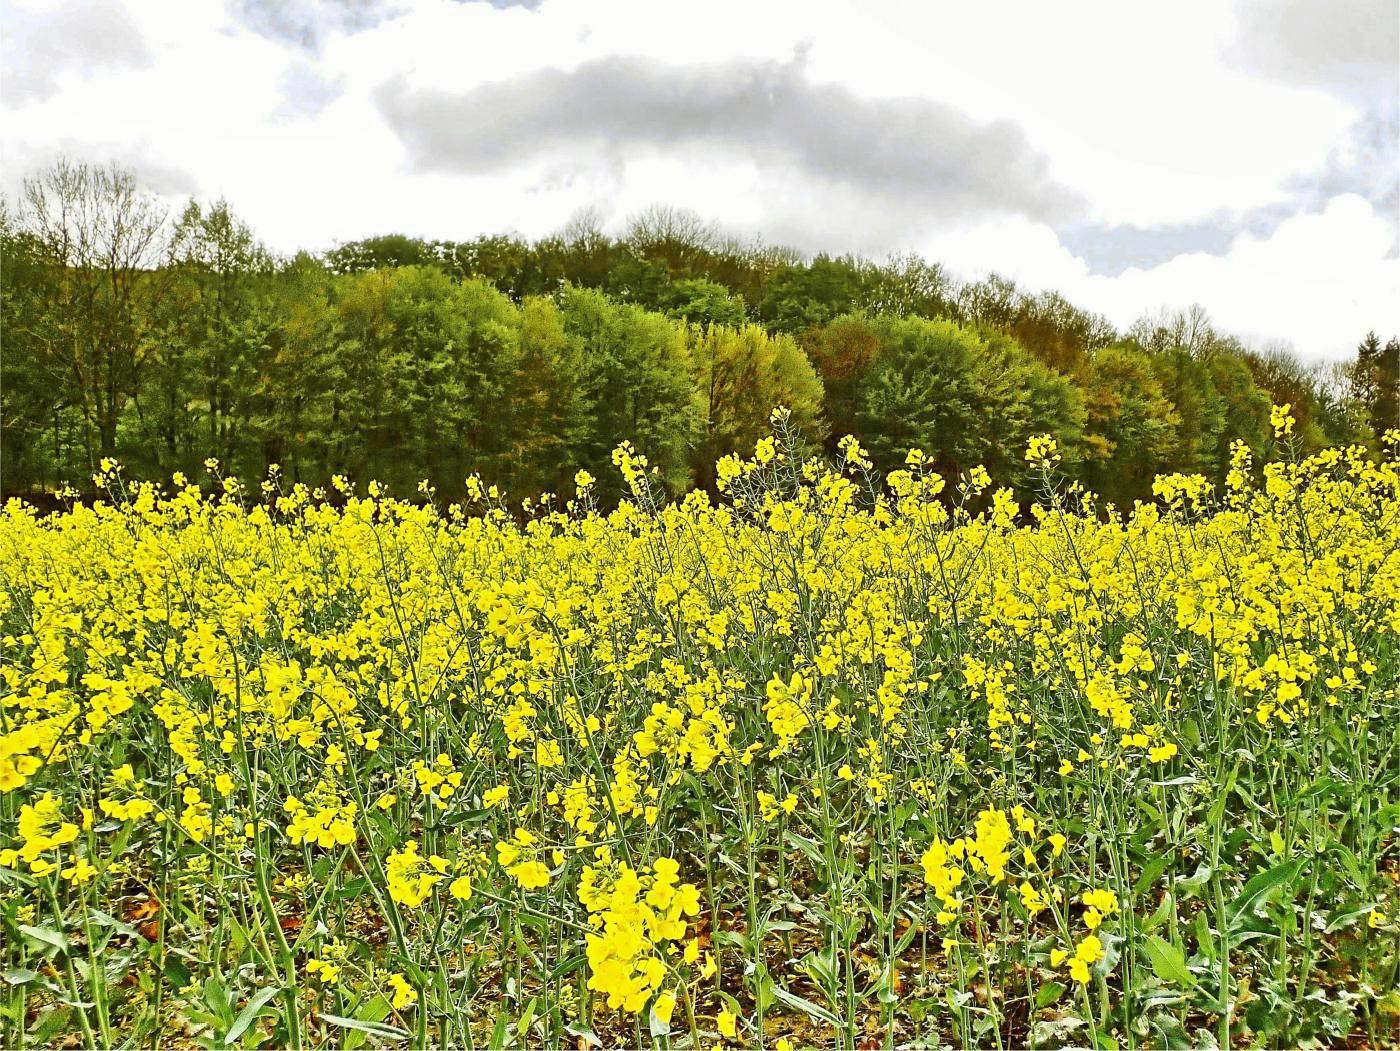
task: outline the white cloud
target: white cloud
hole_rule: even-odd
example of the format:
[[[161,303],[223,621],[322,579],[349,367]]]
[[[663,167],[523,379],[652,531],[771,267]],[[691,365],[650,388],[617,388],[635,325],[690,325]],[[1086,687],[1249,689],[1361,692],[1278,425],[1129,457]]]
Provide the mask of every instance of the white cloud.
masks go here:
[[[55,70],[36,90],[12,90],[17,60],[8,50],[0,117],[5,189],[56,151],[128,161],[172,193],[190,186],[206,197],[224,195],[272,245],[287,251],[392,230],[453,239],[509,229],[540,236],[586,205],[618,218],[655,201],[690,207],[731,229],[808,248],[871,253],[917,249],[959,271],[997,269],[1126,322],[1163,304],[1204,303],[1223,326],[1263,339],[1289,338],[1308,357],[1341,356],[1367,327],[1396,329],[1396,217],[1386,203],[1395,171],[1394,102],[1374,73],[1374,43],[1355,42],[1372,70],[1363,76],[1345,64],[1350,30],[1327,22],[1325,78],[1301,52],[1322,0],[1286,0],[1287,20],[1206,0],[1155,8],[1103,0],[1068,6],[1005,0],[953,6],[913,0],[707,0],[545,0],[537,5],[437,0],[297,0],[291,21],[249,16],[253,5],[206,0],[85,0],[58,8],[29,1],[7,6],[6,25],[51,41],[76,11],[93,10],[125,35],[114,59],[71,37],[93,60]],[[808,100],[842,100],[841,119],[863,125],[830,129],[845,153],[916,159],[891,189],[863,193],[857,173],[869,157],[844,155],[835,169],[823,157],[820,119],[804,131],[799,152],[756,141],[763,124],[670,136],[653,120],[642,135],[616,133],[635,126],[611,112],[597,137],[560,135],[552,115],[477,126],[488,163],[421,172],[375,100],[387,82],[456,98],[553,69],[565,75],[619,59],[650,71],[635,83],[653,97],[713,70],[800,69],[774,82],[809,120]],[[1043,163],[1044,183],[1073,203],[1080,229],[1174,229],[1189,249],[1192,228],[1251,229],[1151,266],[1161,255],[1112,277],[1093,273],[1026,204],[1026,168],[988,166],[986,129],[1002,122],[1025,142],[1016,164]],[[970,188],[932,174],[945,160],[977,176]],[[1384,16],[1357,18],[1355,33],[1391,32]],[[510,137],[531,131],[554,136],[546,151]],[[648,97],[652,115],[686,111]],[[608,104],[629,107],[624,84]],[[952,208],[951,186],[971,204]]]
[[[1359,338],[1370,328],[1388,334],[1400,332],[1400,259],[1395,258],[1393,217],[1380,214],[1368,201],[1353,194],[1331,199],[1321,211],[1287,218],[1268,238],[1242,234],[1224,255],[1184,254],[1150,270],[1131,269],[1116,278],[1085,278],[1083,298],[1100,297],[1104,310],[1117,320],[1154,305],[1202,302],[1223,328],[1255,340],[1289,339],[1302,356],[1315,361],[1349,356]]]
[[[1157,266],[1130,269],[1113,277],[1091,274],[1086,264],[1063,247],[1051,228],[1023,219],[981,222],[930,240],[921,250],[978,274],[994,270],[1031,287],[1055,288],[1079,305],[1105,315],[1121,329],[1164,306],[1204,305],[1218,326],[1256,343],[1289,340],[1305,360],[1316,361],[1348,357],[1361,335],[1371,329],[1387,334],[1400,332],[1400,263],[1395,254],[1393,221],[1356,194],[1333,197],[1322,209],[1284,219],[1269,236],[1239,234],[1223,254],[1183,253]]]

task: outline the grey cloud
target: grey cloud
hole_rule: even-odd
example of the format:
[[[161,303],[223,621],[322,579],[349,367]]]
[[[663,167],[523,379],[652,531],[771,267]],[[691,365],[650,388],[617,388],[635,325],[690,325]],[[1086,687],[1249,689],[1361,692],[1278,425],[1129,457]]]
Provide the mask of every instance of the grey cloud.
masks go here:
[[[1381,213],[1400,219],[1400,29],[1400,4],[1393,0],[1245,0],[1239,12],[1239,38],[1232,54],[1236,63],[1252,73],[1286,84],[1323,90],[1349,103],[1359,115],[1345,143],[1328,153],[1313,174],[1295,180],[1291,188],[1298,195],[1301,209],[1341,193],[1357,193],[1367,198]]]
[[[1235,235],[1235,223],[1222,224],[1219,220],[1212,219],[1199,222],[1159,227],[1143,227],[1124,225],[1075,224],[1057,227],[1055,232],[1064,247],[1086,263],[1093,274],[1116,276],[1133,267],[1150,269],[1180,255],[1198,252],[1220,255],[1227,250]]]
[[[244,27],[265,38],[313,53],[318,52],[327,36],[339,32],[353,33],[373,27],[397,14],[393,4],[384,0],[227,0],[227,8],[231,16]]]
[[[134,171],[138,184],[144,189],[156,194],[169,197],[194,196],[199,192],[199,182],[190,172],[182,168],[128,153],[125,161]]]
[[[710,148],[772,164],[794,165],[811,176],[859,188],[928,214],[1011,212],[1042,218],[1067,218],[1079,211],[1080,199],[1048,178],[1046,160],[1032,148],[1021,129],[1007,122],[980,124],[942,103],[913,99],[866,99],[839,85],[812,83],[799,56],[790,62],[736,62],[673,68],[645,58],[619,56],[587,62],[573,71],[543,69],[460,92],[413,90],[401,77],[380,86],[376,102],[419,170],[487,172],[566,151],[597,150],[623,155],[633,150]]]
[[[1377,210],[1400,223],[1400,100],[1390,99],[1365,112],[1351,128],[1346,145],[1331,151],[1318,171],[1308,176],[1295,179],[1290,186],[1307,204],[1317,205],[1341,193],[1355,193],[1368,199]]]
[[[1180,255],[1200,252],[1215,255],[1224,255],[1237,236],[1248,233],[1260,238],[1269,236],[1281,222],[1303,209],[1298,202],[1252,209],[1243,215],[1219,214],[1195,222],[1149,227],[1087,223],[1075,223],[1058,226],[1055,231],[1062,245],[1087,264],[1093,274],[1115,277],[1132,268],[1151,269]]]
[[[193,196],[200,192],[200,183],[190,171],[155,158],[148,143],[115,144],[64,137],[54,143],[13,148],[8,151],[0,185],[6,195],[17,196],[24,179],[34,176],[63,157],[99,165],[115,162],[131,170],[139,186],[144,190],[170,198]]]
[[[98,1],[68,3],[43,16],[26,18],[12,13],[7,20],[0,57],[4,70],[4,94],[8,100],[43,100],[57,91],[59,74],[75,69],[88,73],[96,71],[150,66],[154,55],[138,28],[118,5]]]
[[[1393,0],[1246,0],[1239,12],[1239,38],[1236,57],[1241,64],[1262,74],[1288,82],[1321,87],[1341,94],[1362,95],[1374,99],[1378,93],[1393,99],[1400,53],[1400,6]]]

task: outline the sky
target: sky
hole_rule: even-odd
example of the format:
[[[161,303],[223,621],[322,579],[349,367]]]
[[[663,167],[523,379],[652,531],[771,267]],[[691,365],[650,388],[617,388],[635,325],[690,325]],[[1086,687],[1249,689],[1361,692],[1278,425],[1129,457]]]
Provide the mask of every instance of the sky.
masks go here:
[[[1218,327],[1260,347],[1286,343],[1308,362],[1347,358],[1365,331],[1400,332],[1400,6],[1393,0],[1178,0],[1174,3],[814,0],[0,0],[0,192],[13,198],[23,178],[59,156],[129,165],[146,187],[170,200],[225,198],[271,247],[287,253],[391,231],[447,240],[504,232],[543,237],[587,210],[620,231],[627,217],[657,202],[695,211],[730,234],[815,252],[918,253],[969,279],[994,270],[1031,289],[1053,289],[1120,326],[1165,307],[1205,306]]]

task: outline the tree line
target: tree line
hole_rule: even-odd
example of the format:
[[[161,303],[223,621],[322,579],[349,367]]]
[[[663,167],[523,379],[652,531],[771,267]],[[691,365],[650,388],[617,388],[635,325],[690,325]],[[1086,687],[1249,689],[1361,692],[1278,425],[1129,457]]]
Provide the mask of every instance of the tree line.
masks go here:
[[[1254,349],[1216,331],[1200,307],[1143,318],[1124,333],[1052,292],[1031,293],[998,276],[960,282],[940,266],[909,255],[875,263],[731,240],[688,213],[654,207],[610,237],[587,215],[544,240],[492,235],[461,243],[387,235],[281,259],[224,203],[191,202],[173,216],[123,168],[63,161],[27,179],[20,200],[0,213],[0,484],[11,494],[85,480],[104,456],[118,457],[138,476],[196,472],[208,457],[248,479],[277,463],[287,478],[319,485],[338,473],[411,492],[421,479],[452,494],[473,471],[516,496],[563,489],[579,467],[606,481],[611,450],[624,439],[644,449],[671,490],[712,483],[713,461],[765,434],[770,408],[782,403],[813,442],[857,433],[881,467],[894,467],[916,445],[947,473],[983,464],[1006,485],[1026,482],[1020,454],[1030,433],[1055,434],[1072,475],[1117,503],[1146,495],[1157,472],[1183,470],[1221,476],[1234,437],[1261,449],[1271,441],[1270,404],[1290,403],[1304,447],[1374,439],[1397,421],[1400,341],[1367,335],[1352,362],[1309,370],[1283,349]]]

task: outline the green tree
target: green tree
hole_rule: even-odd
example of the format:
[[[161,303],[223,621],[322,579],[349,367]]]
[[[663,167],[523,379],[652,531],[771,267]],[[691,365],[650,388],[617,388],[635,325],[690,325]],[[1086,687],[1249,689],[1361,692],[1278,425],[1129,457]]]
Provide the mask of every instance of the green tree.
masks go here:
[[[921,448],[946,475],[983,464],[1002,482],[1018,483],[1026,477],[1022,454],[1030,434],[1054,434],[1072,461],[1079,447],[1084,421],[1082,398],[1073,384],[1034,359],[1010,338],[996,333],[983,334],[952,322],[912,318],[878,320],[885,348],[857,390],[858,431],[880,465],[888,470],[902,462],[908,448]]]
[[[1372,428],[1379,434],[1400,426],[1400,337],[1392,336],[1386,343],[1381,354],[1379,371],[1380,377],[1379,390],[1372,416]]]
[[[759,316],[772,330],[795,335],[813,326],[824,324],[841,315],[861,311],[870,299],[870,282],[865,265],[849,257],[834,258],[822,254],[807,264],[787,267],[767,282],[758,309]]]
[[[884,346],[877,362],[859,385],[856,400],[857,431],[880,466],[887,470],[902,462],[909,448],[919,448],[930,455],[939,471],[952,473],[980,462],[982,449],[978,438],[976,360],[981,343],[975,334],[953,322],[910,318],[906,319],[880,319],[880,333]]]
[[[1371,330],[1358,346],[1351,370],[1350,394],[1362,407],[1373,433],[1380,435],[1390,428],[1400,427],[1400,339],[1393,337],[1383,345],[1375,332]]]
[[[488,477],[503,477],[510,468],[506,456],[511,425],[509,392],[520,350],[520,315],[518,309],[489,283],[478,279],[458,283],[434,267],[411,267],[346,275],[335,282],[327,372],[328,389],[317,430],[323,435],[330,469],[389,482],[403,490],[425,477],[439,487],[460,487],[463,477],[476,470]]]
[[[388,234],[342,243],[324,253],[324,264],[335,274],[357,273],[370,270],[435,264],[439,262],[440,252],[438,246],[422,239],[400,234]]]
[[[1272,402],[1268,392],[1261,389],[1244,359],[1235,351],[1216,354],[1207,363],[1210,384],[1221,400],[1224,422],[1214,450],[1210,457],[1213,479],[1222,481],[1229,465],[1229,447],[1237,439],[1243,440],[1258,453],[1266,449],[1272,438],[1271,410]]]
[[[340,363],[335,344],[339,334],[334,297],[336,281],[319,259],[301,252],[281,266],[269,286],[268,309],[274,319],[268,330],[268,349],[252,389],[254,441],[262,450],[263,463],[280,465],[291,482],[323,483],[331,471],[333,443],[338,439],[333,425],[337,401],[344,393],[338,388]]]
[[[825,391],[825,414],[833,441],[858,431],[859,425],[857,417],[857,395],[865,376],[883,352],[884,340],[879,327],[863,314],[842,315],[825,325],[811,327],[802,334],[801,345],[820,375]]]
[[[1318,411],[1318,375],[1299,361],[1286,346],[1273,346],[1260,351],[1240,351],[1239,355],[1251,371],[1256,383],[1275,404],[1289,404],[1296,421],[1294,436],[1305,449],[1313,450],[1343,435],[1329,435],[1322,428],[1323,420]]]
[[[1219,449],[1227,438],[1224,401],[1214,387],[1206,363],[1192,356],[1183,345],[1152,355],[1158,380],[1171,402],[1177,419],[1174,441],[1164,469],[1213,476],[1220,472]]]
[[[12,493],[35,484],[51,488],[72,476],[71,471],[80,465],[82,418],[78,412],[71,374],[59,352],[59,334],[53,329],[54,318],[47,306],[51,291],[41,247],[15,223],[13,214],[0,205],[0,337],[3,341],[0,375],[0,489]]]
[[[692,375],[700,398],[702,434],[694,462],[697,480],[703,485],[712,485],[714,461],[732,451],[750,451],[754,443],[769,431],[771,409],[781,405],[792,410],[792,421],[807,437],[818,441],[823,435],[822,404],[823,390],[820,378],[799,345],[787,334],[768,334],[759,325],[749,324],[737,329],[716,325],[692,328]]]
[[[696,435],[698,401],[691,381],[685,325],[629,304],[617,303],[596,290],[567,288],[561,298],[566,333],[579,344],[581,361],[579,386],[588,424],[580,428],[573,459],[599,479],[601,495],[616,493],[611,451],[623,440],[630,440],[660,468],[664,480],[674,491],[684,487],[688,479],[687,459]]]
[[[140,190],[132,172],[117,165],[101,167],[62,159],[24,182],[19,224],[43,273],[42,325],[43,357],[69,374],[66,385],[82,419],[85,458],[90,469],[99,457],[118,453],[118,430],[130,399],[140,385],[149,332],[152,300],[159,289],[153,273],[164,252],[166,212],[156,198]]]
[[[683,278],[670,284],[665,297],[665,311],[668,316],[692,323],[703,325],[719,324],[739,328],[747,323],[747,312],[743,299],[721,284],[706,278]]]
[[[261,471],[261,453],[254,434],[252,397],[263,369],[275,320],[268,307],[269,287],[277,262],[223,200],[207,207],[191,200],[174,225],[163,282],[164,288],[144,365],[143,383],[132,395],[141,456],[134,462],[165,470],[189,469],[211,455],[237,471]]]
[[[868,313],[902,317],[917,316],[933,319],[960,320],[956,284],[941,264],[929,262],[913,254],[897,255],[870,273],[863,307]]]
[[[1083,382],[1086,417],[1085,450],[1083,474],[1087,486],[1107,500],[1121,505],[1150,494],[1151,479],[1172,459],[1179,421],[1172,403],[1166,395],[1150,355],[1132,345],[1115,345],[1096,351],[1086,366]]]
[[[522,302],[520,351],[510,388],[510,428],[506,436],[504,481],[520,494],[562,490],[576,469],[575,452],[592,438],[592,406],[588,400],[583,343],[569,334],[563,310],[550,299],[533,295]]]

